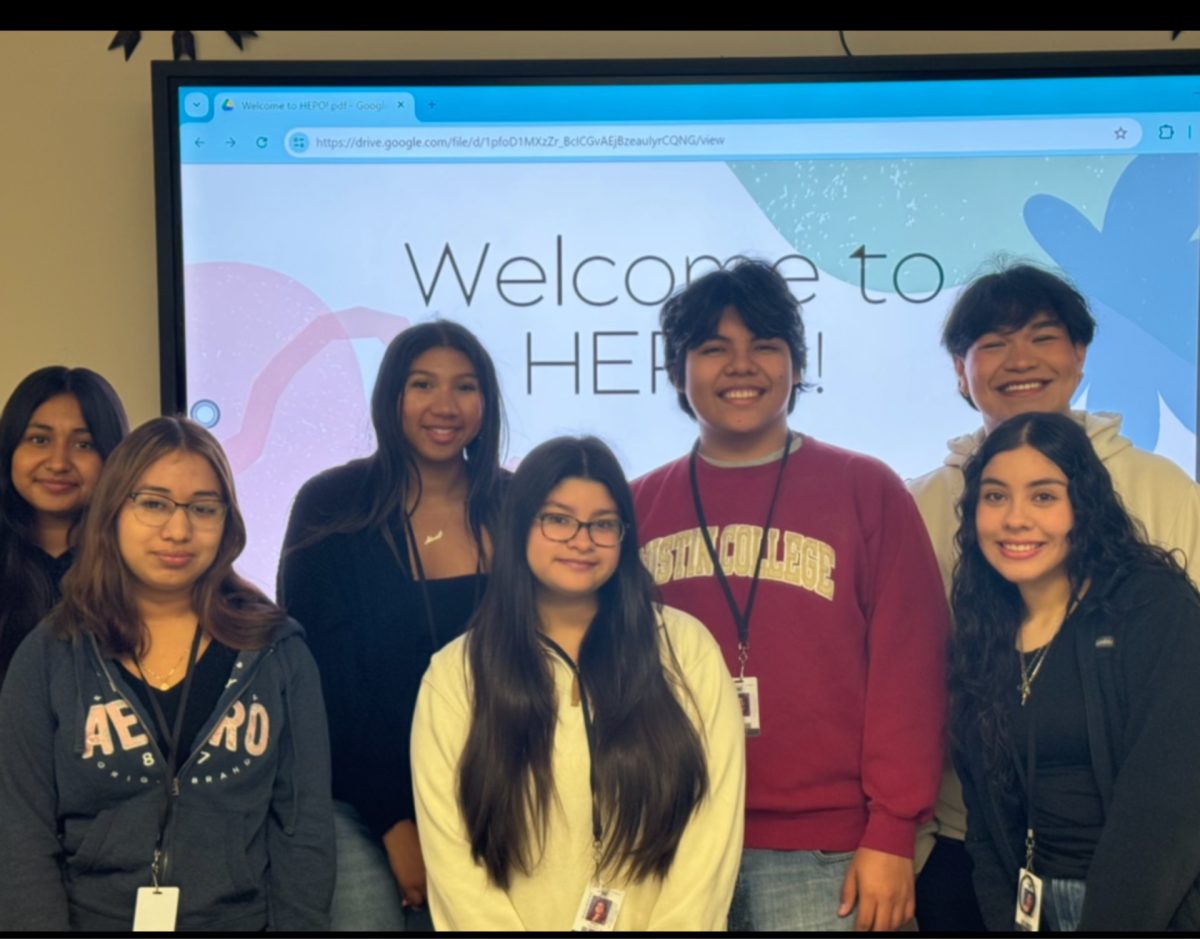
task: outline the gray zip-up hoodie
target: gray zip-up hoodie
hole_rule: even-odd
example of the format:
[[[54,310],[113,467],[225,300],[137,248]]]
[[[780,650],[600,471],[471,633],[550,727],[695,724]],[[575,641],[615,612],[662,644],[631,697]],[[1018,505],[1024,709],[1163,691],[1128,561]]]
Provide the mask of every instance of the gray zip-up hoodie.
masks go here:
[[[289,619],[265,649],[240,652],[222,697],[179,768],[170,797],[164,784],[167,767],[153,732],[154,724],[117,664],[102,658],[92,636],[56,639],[51,616],[18,649],[0,695],[0,930],[129,930],[132,923],[137,889],[151,884],[151,866],[164,817],[160,882],[181,888],[177,929],[214,931],[327,929],[335,872],[328,738],[318,675],[299,626]]]

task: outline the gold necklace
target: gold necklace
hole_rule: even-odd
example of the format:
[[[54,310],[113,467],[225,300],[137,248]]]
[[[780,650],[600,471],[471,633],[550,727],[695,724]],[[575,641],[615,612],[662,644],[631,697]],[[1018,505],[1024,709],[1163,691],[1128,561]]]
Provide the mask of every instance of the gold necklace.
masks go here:
[[[173,666],[164,674],[158,674],[145,663],[141,662],[138,663],[140,668],[150,676],[159,687],[159,690],[165,691],[170,688],[170,678],[178,669],[183,662],[187,652],[181,654]]]

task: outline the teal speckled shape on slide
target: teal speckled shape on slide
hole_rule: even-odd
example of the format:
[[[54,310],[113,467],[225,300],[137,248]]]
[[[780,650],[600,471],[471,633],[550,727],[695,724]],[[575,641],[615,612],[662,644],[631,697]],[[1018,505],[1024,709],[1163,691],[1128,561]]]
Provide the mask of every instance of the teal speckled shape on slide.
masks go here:
[[[857,287],[861,276],[861,261],[849,255],[864,244],[870,254],[887,254],[887,259],[867,263],[867,287],[872,294],[894,294],[893,267],[905,256],[918,251],[934,256],[944,269],[945,289],[967,282],[988,258],[1001,252],[1053,265],[1027,226],[1023,209],[1032,195],[1045,194],[1057,197],[1099,227],[1113,189],[1131,156],[1095,157],[994,157],[941,159],[821,160],[728,163],[729,167],[784,239],[827,274]],[[927,293],[937,287],[936,270],[928,263],[906,265],[899,286],[909,294]]]
[[[869,254],[888,257],[868,262],[866,286],[873,295],[894,294],[893,270],[905,255],[919,251],[937,258],[944,273],[944,288],[964,284],[994,255],[1003,253],[1060,268],[1089,299],[1098,325],[1097,340],[1089,351],[1084,381],[1090,409],[1114,410],[1125,415],[1124,432],[1139,446],[1153,450],[1159,435],[1159,397],[1189,431],[1196,428],[1196,320],[1199,297],[1200,158],[1193,154],[1098,157],[759,162],[729,164],[766,216],[791,245],[829,275],[856,286],[862,275],[861,260],[850,255],[865,244]],[[936,289],[936,269],[928,263],[906,267],[899,286],[909,295]],[[1132,368],[1131,364],[1150,362],[1154,368]]]

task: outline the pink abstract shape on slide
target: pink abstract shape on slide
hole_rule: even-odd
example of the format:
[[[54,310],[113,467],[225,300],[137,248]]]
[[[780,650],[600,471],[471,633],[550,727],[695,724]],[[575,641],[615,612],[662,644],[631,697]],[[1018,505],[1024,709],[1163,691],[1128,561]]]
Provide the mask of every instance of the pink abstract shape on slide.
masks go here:
[[[272,594],[279,549],[294,494],[305,480],[326,468],[374,451],[374,438],[361,368],[349,339],[371,338],[384,344],[409,325],[405,318],[359,306],[335,312],[305,285],[272,269],[235,262],[211,262],[186,266],[188,403],[208,398],[220,408],[220,419],[213,431],[227,451],[236,477],[239,500],[247,525],[249,542],[238,569]]]
[[[251,388],[240,430],[225,441],[223,445],[235,474],[247,469],[262,455],[275,407],[284,390],[306,364],[331,343],[342,340],[373,338],[385,345],[409,323],[402,318],[365,307],[355,307],[340,311],[322,314],[307,324],[267,365],[255,380]]]

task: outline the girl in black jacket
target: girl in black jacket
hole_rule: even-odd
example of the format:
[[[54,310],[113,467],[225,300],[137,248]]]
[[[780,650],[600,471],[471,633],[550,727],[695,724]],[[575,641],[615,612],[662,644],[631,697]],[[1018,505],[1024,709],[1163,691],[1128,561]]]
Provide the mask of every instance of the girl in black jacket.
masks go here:
[[[1200,727],[1200,599],[1175,557],[1147,543],[1114,494],[1110,478],[1081,428],[1065,415],[1026,413],[996,427],[966,467],[952,602],[956,624],[951,671],[955,755],[968,811],[967,846],[974,864],[976,890],[988,929],[1010,930],[1037,918],[1044,928],[1068,931],[1197,929],[1200,925]]]
[[[378,445],[374,455],[320,473],[301,488],[292,510],[279,571],[278,599],[304,627],[321,673],[331,732],[338,853],[338,879],[332,912],[334,930],[383,931],[432,929],[426,907],[425,870],[416,829],[409,761],[409,734],[419,683],[433,653],[461,633],[483,594],[489,557],[491,531],[505,475],[498,463],[503,424],[499,386],[491,359],[472,332],[448,320],[408,327],[391,342],[384,356],[372,395],[371,412]]]
[[[105,379],[89,369],[50,366],[33,371],[16,386],[0,414],[0,684],[19,644],[58,599],[61,579],[73,560],[73,545],[82,513],[89,502],[104,460],[128,431],[126,416],[117,394]]]

